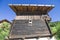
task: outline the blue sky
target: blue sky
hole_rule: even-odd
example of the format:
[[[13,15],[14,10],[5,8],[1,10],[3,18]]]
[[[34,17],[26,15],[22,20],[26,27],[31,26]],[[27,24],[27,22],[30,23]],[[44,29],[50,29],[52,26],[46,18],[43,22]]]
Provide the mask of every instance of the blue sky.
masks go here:
[[[54,8],[48,13],[49,15],[52,19],[51,21],[54,21],[52,22],[56,21],[60,21],[60,0],[0,0],[0,20],[6,19],[10,21],[13,20],[14,20],[14,19],[16,15],[14,11],[12,11],[12,10],[9,6],[8,4],[48,4],[53,5],[51,4],[55,5],[55,8]]]

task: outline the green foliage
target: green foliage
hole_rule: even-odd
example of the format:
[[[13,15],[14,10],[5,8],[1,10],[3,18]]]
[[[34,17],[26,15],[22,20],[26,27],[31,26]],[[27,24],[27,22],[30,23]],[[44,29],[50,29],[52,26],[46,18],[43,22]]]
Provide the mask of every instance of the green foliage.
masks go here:
[[[56,36],[57,40],[60,40],[60,22],[50,22],[49,24],[51,28],[52,34],[56,33],[55,38]]]
[[[4,40],[5,37],[8,36],[10,27],[11,26],[10,23],[4,22],[0,24],[0,40]]]

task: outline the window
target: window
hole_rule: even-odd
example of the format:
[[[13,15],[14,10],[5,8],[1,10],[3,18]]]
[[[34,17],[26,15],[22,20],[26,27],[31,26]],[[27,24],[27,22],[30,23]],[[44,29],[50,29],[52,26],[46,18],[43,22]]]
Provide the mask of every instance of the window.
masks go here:
[[[32,20],[29,20],[29,21],[28,25],[31,26],[32,26]]]

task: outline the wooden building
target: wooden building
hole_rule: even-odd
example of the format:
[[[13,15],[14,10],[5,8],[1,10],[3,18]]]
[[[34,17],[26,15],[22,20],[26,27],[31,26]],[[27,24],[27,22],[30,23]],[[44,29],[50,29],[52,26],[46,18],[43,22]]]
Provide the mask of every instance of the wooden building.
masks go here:
[[[7,22],[11,24],[11,22],[10,22],[6,19],[2,20],[0,20],[0,23]]]
[[[54,8],[54,5],[47,5],[33,4],[9,4],[9,6],[13,9],[17,16],[16,17],[13,22],[13,26],[12,24],[9,37],[9,40],[17,40],[29,38],[33,38],[46,37],[51,37],[52,35],[51,31],[48,24],[48,21],[52,20],[51,19],[48,14],[49,11],[53,8]]]

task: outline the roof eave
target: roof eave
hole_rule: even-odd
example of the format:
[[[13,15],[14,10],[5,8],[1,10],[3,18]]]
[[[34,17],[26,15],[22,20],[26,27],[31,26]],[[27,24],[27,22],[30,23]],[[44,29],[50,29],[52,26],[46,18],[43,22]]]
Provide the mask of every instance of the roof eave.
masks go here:
[[[54,7],[54,5],[49,5],[37,4],[7,4],[10,6],[43,6]]]

